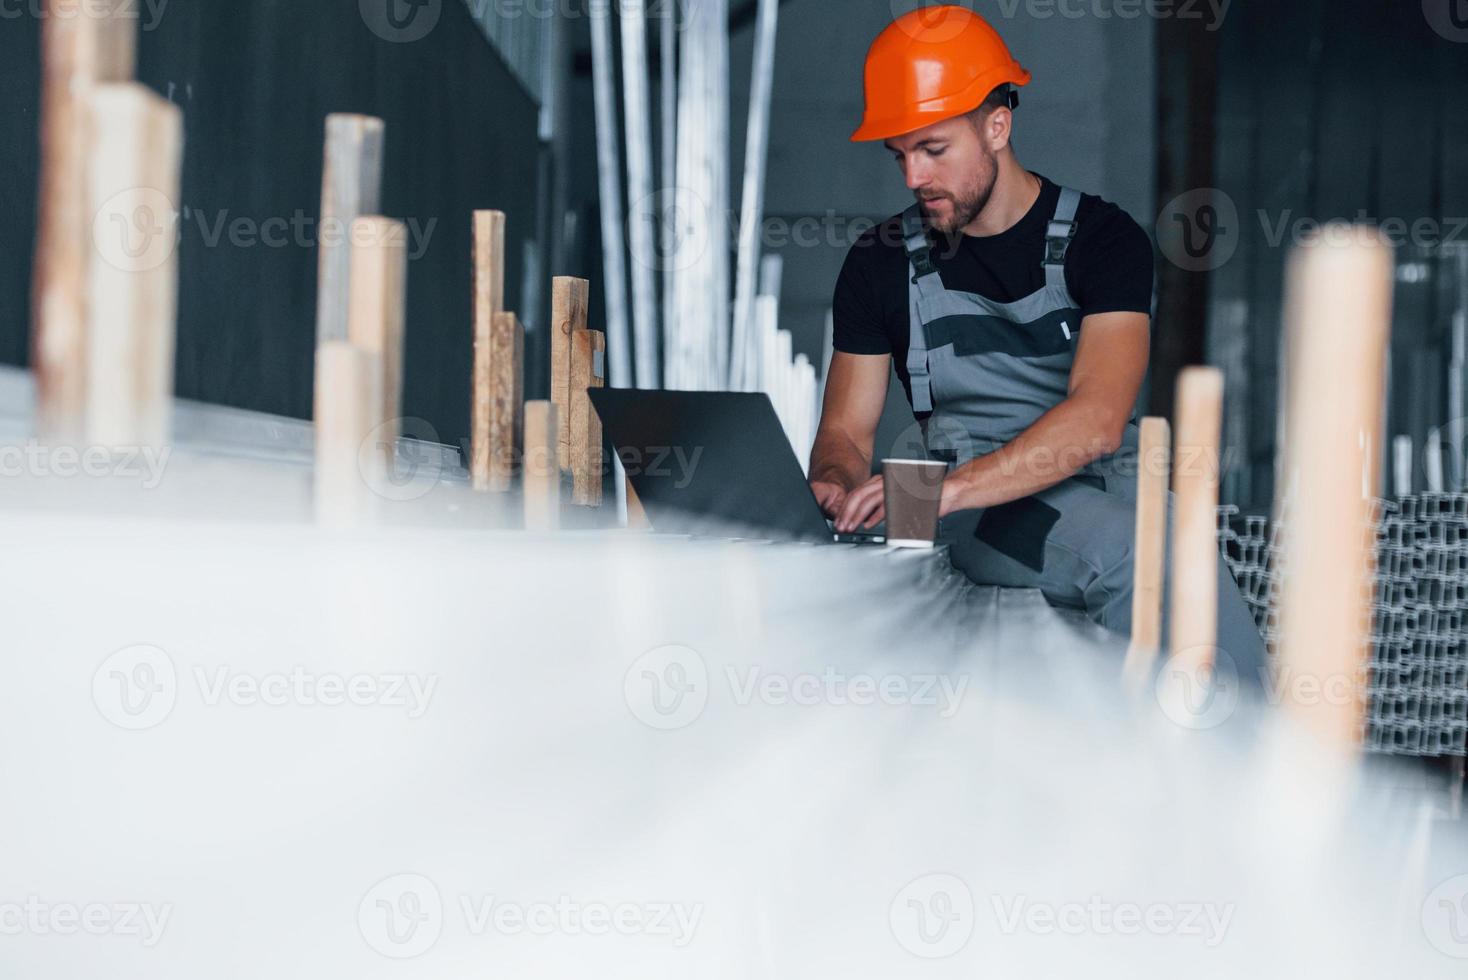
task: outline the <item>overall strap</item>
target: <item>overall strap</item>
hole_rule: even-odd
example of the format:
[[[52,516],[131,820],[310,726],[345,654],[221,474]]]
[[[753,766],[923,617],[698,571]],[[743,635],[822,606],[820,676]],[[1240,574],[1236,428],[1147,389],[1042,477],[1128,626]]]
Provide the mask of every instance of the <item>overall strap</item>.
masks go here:
[[[936,297],[944,292],[942,280],[931,258],[931,246],[928,240],[920,206],[915,204],[903,213],[902,222],[905,249],[912,271],[910,283],[910,340],[907,363],[914,412],[928,413],[933,410],[925,325],[919,313],[919,299]]]
[[[1080,201],[1080,192],[1070,188],[1062,188],[1054,215],[1047,227],[1044,265],[1047,286],[1064,289],[1066,285],[1064,271],[1065,257],[1078,229],[1075,219]]]

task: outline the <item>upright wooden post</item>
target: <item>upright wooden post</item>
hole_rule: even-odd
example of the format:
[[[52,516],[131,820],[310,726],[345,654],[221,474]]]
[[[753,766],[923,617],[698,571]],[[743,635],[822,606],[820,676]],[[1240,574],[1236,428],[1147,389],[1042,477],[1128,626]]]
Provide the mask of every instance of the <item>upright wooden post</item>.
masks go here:
[[[563,472],[571,471],[571,381],[572,337],[575,331],[587,329],[588,315],[589,281],[568,277],[556,277],[553,281],[551,345],[551,401],[558,407],[559,429],[557,438],[558,464]]]
[[[474,212],[473,223],[474,310],[474,349],[470,471],[475,490],[508,489],[495,481],[491,435],[496,403],[492,355],[496,322],[504,303],[504,239],[505,215],[500,211],[483,210]]]
[[[376,422],[381,399],[382,366],[380,356],[364,350],[347,341],[328,341],[317,348],[315,381],[317,397],[315,472],[315,492],[317,519],[324,524],[350,526],[367,520],[372,510],[371,482],[380,477],[381,453],[362,450]]]
[[[93,445],[123,448],[164,445],[170,440],[175,353],[177,289],[177,239],[183,119],[180,109],[136,83],[95,85],[90,92],[88,210],[94,217],[92,231],[94,251],[87,261],[88,302],[85,394],[87,439]]]
[[[38,435],[49,441],[68,442],[82,439],[86,424],[88,282],[93,250],[93,213],[89,210],[88,161],[90,153],[91,90],[97,84],[129,81],[134,75],[137,18],[118,16],[118,0],[107,0],[109,16],[79,15],[71,0],[46,0],[41,28],[43,75],[40,120],[40,147],[37,230],[32,287],[31,361],[36,378]]]
[[[1162,640],[1161,628],[1163,604],[1168,485],[1171,433],[1168,421],[1161,418],[1146,418],[1141,421],[1134,554],[1134,575],[1131,638],[1124,671],[1133,684],[1145,680],[1154,665]]]
[[[489,400],[489,415],[483,451],[487,466],[485,483],[480,487],[476,473],[476,487],[502,493],[509,490],[524,447],[524,329],[515,313],[503,312],[495,316],[486,358],[488,373],[485,386]]]
[[[571,415],[571,467],[573,475],[573,503],[580,506],[599,507],[602,503],[603,479],[602,425],[586,391],[591,388],[605,387],[605,335],[598,331],[578,330],[572,336]]]
[[[385,127],[381,119],[355,114],[332,114],[326,120],[318,254],[317,342],[349,338],[348,315],[352,224],[358,217],[379,213]]]
[[[1284,707],[1327,743],[1349,750],[1358,746],[1365,704],[1357,688],[1369,650],[1374,535],[1370,527],[1380,476],[1375,456],[1382,425],[1385,354],[1391,319],[1394,263],[1391,246],[1373,229],[1333,224],[1294,252],[1289,265],[1286,310],[1289,345],[1286,438],[1277,513],[1288,513],[1282,560],[1288,571],[1281,584],[1279,653],[1282,675],[1291,678],[1284,695]]]
[[[1179,375],[1177,395],[1178,421],[1174,459],[1174,483],[1176,500],[1173,542],[1170,661],[1171,669],[1188,673],[1200,681],[1215,662],[1218,574],[1217,516],[1223,385],[1222,373],[1215,368],[1189,367]]]
[[[560,469],[556,458],[558,425],[556,404],[548,401],[531,401],[525,405],[525,461],[523,483],[524,522],[527,530],[539,531],[554,530],[560,526]]]
[[[378,389],[380,400],[374,411],[374,423],[386,467],[391,469],[401,428],[407,273],[407,227],[400,222],[378,216],[357,218],[352,224],[351,272],[349,295],[349,340],[358,348],[376,355],[383,374]]]

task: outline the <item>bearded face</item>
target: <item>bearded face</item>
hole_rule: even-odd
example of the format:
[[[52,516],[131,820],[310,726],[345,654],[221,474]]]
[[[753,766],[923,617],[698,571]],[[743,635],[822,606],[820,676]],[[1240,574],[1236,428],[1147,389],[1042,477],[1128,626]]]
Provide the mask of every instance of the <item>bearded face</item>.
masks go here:
[[[951,237],[973,222],[988,204],[997,181],[999,165],[997,155],[981,137],[978,127],[970,117],[959,117],[889,141],[886,145],[894,154],[910,189],[922,207],[931,227]]]

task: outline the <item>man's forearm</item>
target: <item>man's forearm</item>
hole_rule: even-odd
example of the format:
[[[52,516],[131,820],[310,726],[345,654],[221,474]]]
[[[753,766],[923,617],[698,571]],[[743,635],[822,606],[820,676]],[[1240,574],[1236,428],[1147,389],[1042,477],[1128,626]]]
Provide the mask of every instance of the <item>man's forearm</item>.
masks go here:
[[[810,480],[833,483],[849,491],[867,480],[870,474],[871,466],[870,451],[863,453],[856,443],[839,430],[824,428],[819,431],[812,450],[810,473]]]
[[[1075,475],[1089,464],[1118,450],[1126,422],[1100,405],[1072,398],[1058,404],[1002,449],[975,459],[953,471],[947,480],[952,489],[945,491],[945,512],[997,506],[1043,491]]]

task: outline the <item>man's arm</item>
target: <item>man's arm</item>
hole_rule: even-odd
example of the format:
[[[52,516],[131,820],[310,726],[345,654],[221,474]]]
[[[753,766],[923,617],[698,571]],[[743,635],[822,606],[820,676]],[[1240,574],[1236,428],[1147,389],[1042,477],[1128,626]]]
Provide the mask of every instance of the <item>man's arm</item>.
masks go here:
[[[821,421],[811,454],[810,477],[811,486],[824,511],[833,517],[840,513],[848,493],[869,480],[876,432],[885,405],[891,367],[891,355],[858,355],[838,351],[834,353],[828,374]]]
[[[1119,449],[1147,369],[1149,354],[1149,317],[1143,313],[1117,312],[1087,316],[1083,322],[1069,383],[1069,396],[1000,450],[974,460],[950,473],[943,492],[942,513],[996,506],[1040,492],[1080,472],[1086,465]]]

